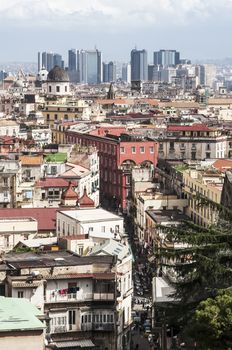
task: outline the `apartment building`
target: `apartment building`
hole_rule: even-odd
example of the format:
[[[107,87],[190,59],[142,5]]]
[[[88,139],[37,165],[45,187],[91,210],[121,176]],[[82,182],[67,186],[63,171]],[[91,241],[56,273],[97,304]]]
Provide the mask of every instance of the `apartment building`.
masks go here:
[[[159,138],[159,158],[170,160],[184,160],[188,159],[193,160],[199,160],[221,158],[227,158],[227,136],[223,134],[223,129],[209,127],[203,124],[193,124],[191,125],[169,125],[166,132],[161,136]]]
[[[11,254],[6,255],[5,261],[10,269],[7,273],[6,284],[6,292],[7,296],[15,298],[25,298],[40,309],[47,317],[48,323],[46,333],[46,338],[49,346],[52,346],[66,350],[70,349],[70,343],[75,344],[77,349],[84,340],[91,344],[91,349],[104,349],[115,350],[118,336],[117,329],[118,316],[116,299],[117,291],[117,271],[116,267],[117,257],[110,255],[78,256],[73,253],[64,252],[59,252]]]
[[[92,146],[96,147],[99,153],[100,164],[99,165],[101,170],[100,175],[100,187],[101,201],[103,205],[126,212],[129,210],[130,204],[132,180],[131,177],[131,172],[134,166],[147,167],[152,167],[156,166],[157,161],[158,143],[149,139],[135,135],[123,134],[121,130],[116,130],[110,129],[111,134],[110,135],[107,127],[105,128],[99,128],[91,133],[84,133],[72,131],[66,131],[66,142],[70,144],[80,144],[86,146]]]
[[[183,190],[187,197],[189,204],[186,213],[194,222],[198,224],[206,227],[215,224],[218,218],[216,210],[211,206],[205,205],[203,206],[199,205],[199,200],[198,195],[202,196],[202,197],[219,204],[221,203],[221,198],[224,180],[224,174],[216,169],[211,168],[205,169],[190,169],[183,171],[183,181],[184,185]]]

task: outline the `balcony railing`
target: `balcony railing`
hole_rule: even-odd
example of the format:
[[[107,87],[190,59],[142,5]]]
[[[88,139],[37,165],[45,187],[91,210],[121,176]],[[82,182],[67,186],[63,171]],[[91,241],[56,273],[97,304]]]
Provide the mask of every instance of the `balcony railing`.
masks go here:
[[[81,326],[81,330],[84,331],[114,331],[115,326],[114,323],[89,323],[85,324],[82,324]]]
[[[98,301],[105,300],[103,301],[110,300],[114,300],[114,293],[86,293],[82,294],[78,293],[68,293],[64,294],[56,293],[52,293],[50,294],[45,296],[45,303],[52,303],[73,302],[77,301],[78,302],[91,301],[93,300]]]

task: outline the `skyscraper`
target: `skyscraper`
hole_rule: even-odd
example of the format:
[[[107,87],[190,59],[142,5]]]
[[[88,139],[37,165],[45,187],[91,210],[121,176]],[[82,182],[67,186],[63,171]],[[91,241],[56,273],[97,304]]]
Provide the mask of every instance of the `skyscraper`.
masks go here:
[[[129,84],[131,80],[131,66],[128,62],[128,64],[123,64],[122,67],[122,81],[123,81]]]
[[[53,56],[53,66],[57,66],[56,65],[62,68],[62,56],[59,54],[55,53]]]
[[[77,50],[75,49],[70,49],[68,52],[68,70],[71,71],[76,71],[77,69]]]
[[[96,49],[94,50],[82,50],[78,52],[78,56],[80,75],[80,82],[90,84],[100,84],[102,81],[102,55],[100,51]]]
[[[116,66],[112,61],[108,63],[103,63],[103,82],[115,82],[116,80]]]
[[[40,70],[43,66],[47,71],[49,71],[56,65],[62,68],[64,64],[62,57],[60,54],[56,53],[55,54],[51,52],[50,53],[46,52],[42,52],[42,66],[41,63],[41,56],[39,52],[38,55],[38,70]],[[40,66],[40,69],[39,68]]]
[[[141,80],[142,81],[146,81],[148,77],[148,72],[147,55],[147,51],[145,50],[141,50],[133,49],[131,52],[131,81],[137,81]]]
[[[156,65],[160,65],[168,67],[169,66],[175,66],[179,64],[180,62],[180,53],[175,50],[166,50],[162,49],[162,50],[154,52],[154,64]]]
[[[37,68],[38,72],[40,71],[42,67],[41,66],[41,54],[42,53],[38,52],[38,57],[37,55],[38,59],[38,64]]]

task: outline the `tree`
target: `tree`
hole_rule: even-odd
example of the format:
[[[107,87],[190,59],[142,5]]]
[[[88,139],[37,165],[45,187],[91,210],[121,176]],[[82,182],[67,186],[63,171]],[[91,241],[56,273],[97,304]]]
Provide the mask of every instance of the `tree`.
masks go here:
[[[232,349],[232,288],[219,291],[217,296],[214,298],[209,298],[201,302],[197,308],[194,317],[193,324],[189,328],[188,332],[190,337],[197,340],[197,349],[208,349],[212,350],[223,349]]]
[[[173,295],[174,299],[173,303],[169,305],[164,305],[166,316],[169,320],[169,325],[177,326],[181,329],[181,333],[186,336],[186,331],[187,325],[192,323],[198,306],[201,302],[211,298],[215,298],[219,290],[232,286],[232,230],[231,226],[232,218],[232,213],[224,207],[205,198],[198,197],[198,205],[208,205],[218,212],[218,221],[216,225],[208,228],[202,227],[186,220],[180,227],[160,227],[166,234],[166,240],[173,244],[163,245],[157,249],[156,254],[160,262],[160,269],[170,269],[175,270],[176,280],[170,282],[174,288],[175,292]]]

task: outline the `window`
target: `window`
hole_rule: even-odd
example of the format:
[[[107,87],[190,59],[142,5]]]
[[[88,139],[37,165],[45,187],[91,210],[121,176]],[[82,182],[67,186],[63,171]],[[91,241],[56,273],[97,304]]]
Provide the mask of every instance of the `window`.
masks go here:
[[[4,186],[8,186],[8,179],[7,178],[3,178]]]
[[[78,245],[78,253],[79,255],[83,255],[83,251],[84,249],[83,245]]]
[[[140,153],[142,153],[140,154],[145,153],[145,149],[143,145],[141,148],[140,146]]]
[[[67,92],[67,86],[65,86],[65,92]]]
[[[105,226],[102,226],[101,228],[101,232],[104,233],[105,233]]]
[[[88,229],[89,232],[93,232],[93,227],[89,227],[89,231]]]
[[[153,146],[149,147],[150,150],[150,154],[153,154],[154,152],[154,147]]]
[[[159,145],[159,150],[163,150],[163,144],[161,142]]]
[[[120,153],[123,154],[125,153],[125,148],[124,147],[120,147]]]
[[[134,147],[131,148],[132,154],[136,154],[136,147],[132,146]]]
[[[51,120],[50,119],[50,115],[48,113],[47,115],[47,121]]]
[[[50,85],[49,87],[49,93],[53,92],[52,91],[52,87]]]
[[[210,152],[206,152],[206,158],[209,159],[210,159],[211,155]]]
[[[58,120],[58,115],[56,113],[54,116],[54,120],[58,121],[56,120]]]
[[[118,233],[119,231],[119,225],[115,225],[115,232]]]
[[[7,198],[8,196],[8,192],[6,191],[2,192],[4,193],[4,198]]]
[[[24,296],[24,292],[22,291],[18,291],[18,298],[23,298]]]
[[[131,182],[130,175],[127,175],[126,178],[126,184],[129,185],[130,185]]]
[[[56,86],[56,92],[59,93],[60,91],[60,86]]]
[[[76,322],[76,311],[74,310],[69,310],[69,325],[74,325]]]
[[[56,175],[57,173],[57,167],[55,166],[51,166],[51,175]]]

